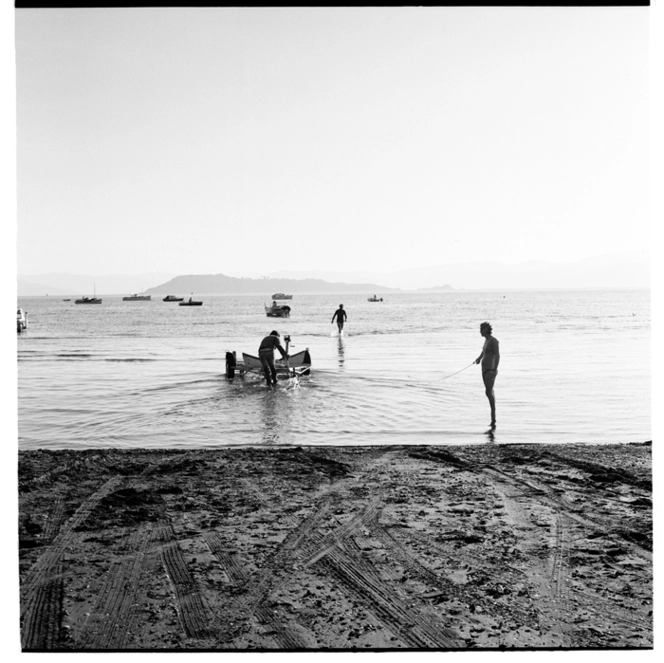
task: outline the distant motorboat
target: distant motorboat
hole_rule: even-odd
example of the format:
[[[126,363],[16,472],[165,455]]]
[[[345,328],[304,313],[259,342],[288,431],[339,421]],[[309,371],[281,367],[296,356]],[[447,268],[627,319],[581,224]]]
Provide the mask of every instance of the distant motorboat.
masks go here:
[[[179,306],[202,306],[203,302],[194,300],[190,297],[188,301],[180,301]]]
[[[131,294],[133,295],[123,297],[122,300],[125,301],[151,301],[151,295],[147,295]]]
[[[26,311],[20,307],[17,307],[17,333],[20,333],[26,329],[27,329],[27,311]]]
[[[275,300],[291,300],[293,296],[292,294],[276,293],[272,295],[272,299]]]
[[[373,296],[368,298],[367,301],[370,302],[383,302],[383,297],[379,298],[375,295]]]
[[[289,317],[291,309],[288,305],[277,305],[275,301],[271,306],[264,305],[265,310],[267,317]]]
[[[181,298],[172,295],[168,295],[161,301],[168,302],[181,302],[185,299],[183,297]]]

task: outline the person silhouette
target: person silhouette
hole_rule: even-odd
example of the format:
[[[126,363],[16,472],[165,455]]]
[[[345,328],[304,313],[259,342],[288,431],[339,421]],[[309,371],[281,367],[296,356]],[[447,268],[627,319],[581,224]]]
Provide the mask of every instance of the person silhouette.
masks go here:
[[[491,420],[490,424],[491,428],[495,428],[496,424],[496,407],[494,391],[494,385],[497,375],[500,358],[499,343],[497,339],[492,336],[492,327],[487,321],[480,324],[480,333],[485,339],[483,349],[480,355],[475,361],[476,365],[482,362],[482,377],[485,387],[485,392],[490,404],[491,416]]]
[[[338,308],[333,315],[332,319],[331,324],[336,320],[338,328],[339,333],[341,334],[343,330],[345,320],[347,319],[347,314],[343,307],[343,304],[340,304]]]
[[[264,337],[259,347],[259,357],[268,386],[272,386],[277,384],[277,375],[274,360],[274,348],[278,349],[284,359],[287,359],[288,355],[281,345],[279,340],[280,336],[279,331],[273,330],[268,336]]]

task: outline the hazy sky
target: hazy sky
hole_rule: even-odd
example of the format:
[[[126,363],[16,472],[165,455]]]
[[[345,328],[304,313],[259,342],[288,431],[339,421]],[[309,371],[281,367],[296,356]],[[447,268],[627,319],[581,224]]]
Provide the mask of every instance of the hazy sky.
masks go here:
[[[390,270],[462,261],[574,260],[607,252],[648,248],[648,8],[468,8],[270,9],[188,8],[16,10],[18,161],[18,269],[20,273],[224,273],[287,270]]]

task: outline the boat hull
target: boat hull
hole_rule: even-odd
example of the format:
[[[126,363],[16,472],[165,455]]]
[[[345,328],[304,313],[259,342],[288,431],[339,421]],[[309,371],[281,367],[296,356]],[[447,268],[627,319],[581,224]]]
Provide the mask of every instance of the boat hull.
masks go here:
[[[131,296],[123,297],[122,300],[125,301],[151,301],[151,295],[147,295],[147,296],[142,295],[140,296]]]
[[[81,299],[77,299],[75,300],[75,304],[100,304],[102,303],[102,299],[94,298],[85,298]]]
[[[294,375],[301,376],[310,374],[311,366],[311,357],[308,349],[290,356],[287,362],[283,359],[275,360],[275,368],[279,378],[291,377]],[[236,370],[242,375],[252,371],[262,376],[263,368],[259,358],[246,353],[242,353],[242,360],[239,361],[235,359],[235,353],[228,352],[226,356],[226,373],[227,377],[233,377]]]
[[[202,306],[203,302],[201,301],[189,301],[185,302],[183,301],[179,303],[179,306]]]
[[[20,333],[26,329],[27,329],[27,312],[20,308],[17,308],[17,333]]]
[[[268,317],[281,317],[279,318],[289,317],[291,309],[288,305],[273,307],[275,306],[269,307],[265,305],[265,312]]]
[[[286,294],[282,293],[277,293],[272,295],[272,299],[275,300],[292,300],[293,295]]]

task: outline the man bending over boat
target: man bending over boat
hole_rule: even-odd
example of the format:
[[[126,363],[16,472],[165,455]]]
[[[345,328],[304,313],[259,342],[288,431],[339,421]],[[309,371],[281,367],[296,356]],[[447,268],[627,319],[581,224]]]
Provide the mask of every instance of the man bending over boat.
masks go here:
[[[492,327],[487,321],[480,324],[480,333],[485,339],[485,341],[482,352],[475,362],[478,365],[482,360],[482,376],[485,387],[485,392],[490,404],[491,414],[491,420],[490,424],[491,428],[495,428],[496,424],[496,417],[495,398],[493,390],[500,358],[499,347],[499,343],[497,339],[492,336]]]
[[[344,326],[344,323],[347,318],[347,314],[343,308],[343,304],[340,304],[338,309],[335,312],[332,319],[331,324],[334,322],[336,318],[339,333],[341,334]]]
[[[280,336],[279,331],[273,330],[270,334],[263,339],[259,347],[259,357],[265,376],[268,386],[277,385],[277,375],[274,360],[274,348],[280,351],[282,358],[287,359],[288,355],[281,345],[279,340]]]

